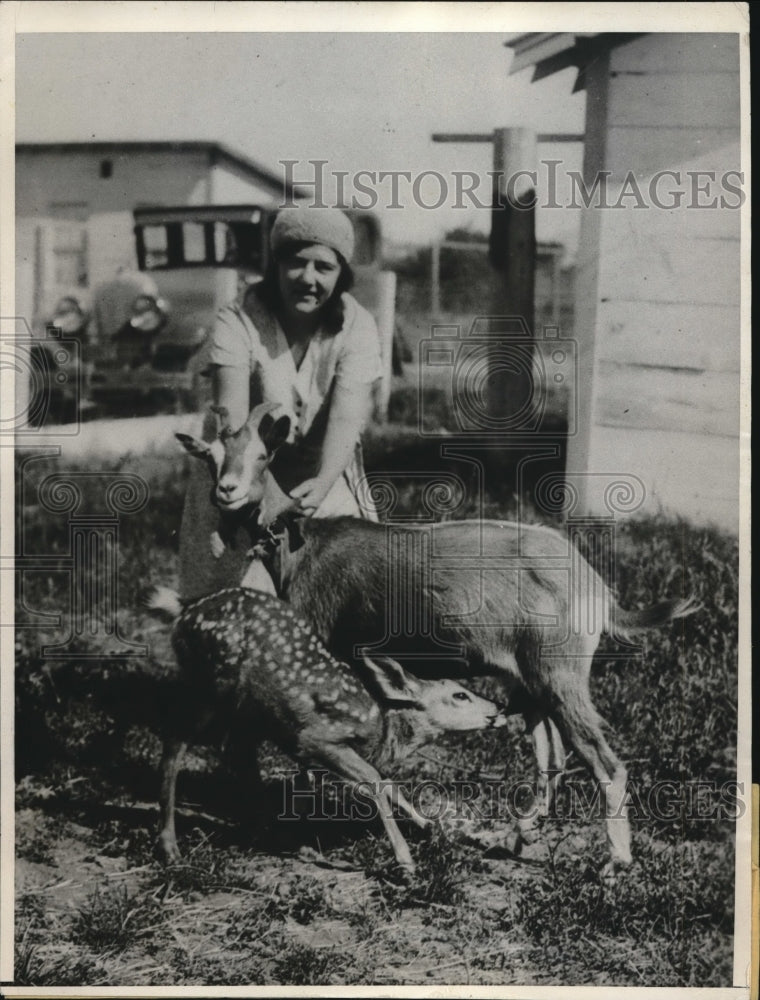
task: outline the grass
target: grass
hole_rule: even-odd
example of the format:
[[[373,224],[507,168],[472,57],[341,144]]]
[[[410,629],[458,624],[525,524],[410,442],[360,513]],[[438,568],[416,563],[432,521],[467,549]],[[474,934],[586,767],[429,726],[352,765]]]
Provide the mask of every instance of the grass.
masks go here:
[[[266,837],[239,825],[240,798],[222,756],[194,747],[179,782],[181,862],[162,868],[153,857],[160,698],[174,671],[165,635],[137,611],[136,596],[147,583],[174,583],[185,464],[180,456],[175,462],[130,458],[120,466],[145,478],[151,498],[143,512],[119,521],[119,619],[123,636],[152,645],[150,657],[113,660],[106,635],[80,636],[72,660],[43,657],[40,646],[62,641],[70,625],[70,606],[65,602],[68,520],[34,504],[36,485],[58,467],[50,459],[27,463],[21,471],[20,551],[52,555],[45,569],[26,574],[18,621],[39,622],[39,611],[62,614],[61,624],[16,631],[17,902],[16,981],[19,985],[264,985],[569,984],[723,986],[731,984],[736,750],[738,547],[734,537],[664,517],[623,522],[617,532],[616,584],[622,607],[642,607],[666,596],[695,592],[703,612],[648,635],[643,650],[620,658],[621,647],[604,638],[592,672],[593,699],[610,726],[610,742],[630,768],[635,865],[612,886],[599,876],[604,862],[602,816],[578,810],[578,802],[591,802],[595,785],[572,756],[553,813],[542,824],[547,856],[529,865],[489,855],[462,841],[446,824],[426,838],[403,825],[418,871],[404,879],[379,828],[340,827],[335,823],[282,825],[266,814]],[[485,829],[508,829],[509,818],[493,793],[532,774],[532,749],[517,725],[493,734],[451,735],[412,760],[403,775],[436,782],[452,800],[465,781]],[[400,469],[433,469],[412,428],[414,400],[407,394],[394,402],[401,424],[368,443],[368,465],[387,472],[400,452],[396,514],[422,507],[420,486]],[[504,483],[475,504],[468,493],[452,516],[513,515],[525,506]],[[269,753],[261,757],[273,796],[289,762]],[[83,510],[95,507],[97,486],[83,479]],[[669,809],[657,815],[652,790],[667,788]],[[472,686],[500,696],[490,680]],[[430,400],[445,417],[443,396]]]
[[[430,906],[455,907],[462,903],[464,896],[464,886],[473,871],[480,870],[480,852],[465,846],[443,832],[440,827],[435,827],[430,837],[411,845],[416,868],[413,879],[400,874],[386,839],[367,837],[356,842],[347,855],[351,861],[361,867],[368,876],[376,881],[380,895],[386,908],[396,912],[411,908],[426,908]]]
[[[638,839],[635,866],[612,884],[603,880],[596,865],[552,857],[546,871],[529,889],[522,887],[501,915],[502,926],[509,931],[519,930],[527,934],[541,952],[560,952],[576,967],[584,966],[590,948],[606,949],[615,973],[624,977],[641,968],[642,957],[647,956],[661,986],[698,986],[720,974],[727,982],[731,974],[730,955],[721,956],[719,969],[708,967],[717,957],[710,947],[710,959],[693,946],[694,940],[705,942],[731,932],[733,917],[730,904],[733,892],[731,874],[707,851],[688,843],[677,848],[659,847]],[[697,887],[693,874],[702,864],[710,874],[704,886]]]
[[[72,942],[86,946],[96,953],[125,950],[134,944],[137,938],[149,931],[154,931],[161,918],[160,906],[150,897],[145,898],[129,892],[125,885],[103,889],[96,887],[75,915],[71,926]]]
[[[273,965],[276,981],[284,985],[301,986],[316,986],[350,982],[362,985],[362,978],[356,974],[356,964],[352,957],[337,949],[321,948],[309,945],[293,944],[283,952]]]

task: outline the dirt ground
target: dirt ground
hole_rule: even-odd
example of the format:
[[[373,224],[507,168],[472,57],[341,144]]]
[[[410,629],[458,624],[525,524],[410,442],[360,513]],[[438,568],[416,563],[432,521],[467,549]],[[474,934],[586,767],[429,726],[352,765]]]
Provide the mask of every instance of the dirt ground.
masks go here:
[[[737,541],[729,535],[662,518],[632,522],[619,532],[617,582],[622,607],[644,607],[670,595],[694,594],[704,610],[676,624],[650,633],[642,652],[621,659],[613,640],[604,639],[592,671],[592,698],[609,726],[610,741],[630,771],[634,864],[612,884],[601,876],[607,856],[602,817],[592,808],[568,813],[573,792],[591,804],[597,787],[581,761],[571,754],[555,809],[526,857],[512,857],[513,817],[506,811],[485,817],[477,845],[463,838],[451,816],[427,838],[403,826],[418,868],[411,880],[400,875],[380,825],[324,819],[277,820],[293,764],[275,754],[263,760],[268,794],[254,809],[224,757],[206,747],[193,748],[180,775],[178,829],[182,861],[166,868],[156,859],[158,737],[153,706],[156,680],[145,663],[128,667],[84,635],[78,658],[57,662],[41,653],[45,644],[61,642],[71,624],[19,628],[16,635],[16,839],[15,982],[22,986],[257,985],[508,985],[731,986],[733,968],[735,814],[744,807],[736,791]],[[120,526],[119,628],[135,642],[150,640],[156,662],[173,659],[136,610],[140,590],[150,583],[172,584],[176,577],[176,534],[184,489],[182,461],[140,458],[117,465],[140,474],[150,486],[150,505]],[[533,750],[520,725],[497,731],[443,739],[404,763],[403,777],[438,783],[448,796],[474,787],[479,804],[495,785],[510,788],[533,777]],[[44,555],[43,569],[27,575],[20,615],[60,612],[70,540],[67,520],[35,504],[37,484],[56,466],[24,464],[22,537],[30,555]],[[665,813],[636,807],[660,787],[684,793]],[[698,810],[691,808],[688,792],[708,788]]]
[[[544,839],[519,860],[498,846],[487,850],[464,841],[448,820],[428,838],[404,828],[419,870],[411,879],[399,873],[380,826],[304,818],[294,823],[275,818],[287,779],[269,781],[267,798],[256,828],[237,821],[231,803],[206,802],[214,777],[201,756],[191,757],[184,787],[194,801],[180,798],[178,829],[183,859],[165,868],[153,853],[157,814],[155,802],[137,800],[111,786],[102,799],[92,774],[58,773],[48,785],[27,779],[19,793],[25,805],[17,811],[17,982],[43,985],[197,985],[634,984],[646,981],[674,985],[688,976],[730,977],[730,935],[712,928],[700,944],[686,936],[672,869],[678,863],[682,887],[688,877],[687,866],[701,861],[640,835],[635,839],[640,861],[614,884],[600,879],[603,834],[601,823],[548,823]],[[507,824],[495,824],[490,841],[509,842]],[[701,899],[708,912],[717,900]],[[714,955],[699,953],[709,945]]]
[[[502,861],[483,862],[481,871],[470,873],[458,904],[415,901],[401,881],[373,878],[356,865],[308,847],[281,855],[228,848],[223,861],[211,861],[208,834],[195,833],[195,844],[176,870],[161,874],[151,862],[135,865],[104,851],[89,827],[67,820],[36,860],[20,858],[17,868],[17,888],[22,910],[34,915],[47,932],[35,950],[36,963],[92,985],[311,983],[438,984],[452,983],[487,984],[552,981],[531,963],[528,950],[508,932],[495,929],[478,943],[481,930],[470,925],[475,912],[479,922],[497,924],[514,884],[534,877],[528,866]],[[35,839],[51,821],[39,809],[20,810],[17,825],[19,840]],[[96,908],[111,911],[98,941]],[[33,930],[21,939],[21,951],[37,937]],[[92,926],[87,934],[81,915],[90,913]]]

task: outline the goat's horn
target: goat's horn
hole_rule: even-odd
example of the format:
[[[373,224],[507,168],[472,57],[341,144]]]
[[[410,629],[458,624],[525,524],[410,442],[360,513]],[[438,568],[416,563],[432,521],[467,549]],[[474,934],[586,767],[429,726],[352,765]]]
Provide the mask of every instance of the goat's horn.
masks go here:
[[[279,408],[281,404],[272,402],[260,404],[253,408],[250,412],[246,422],[250,427],[258,427],[263,417],[272,411]]]
[[[217,416],[219,425],[218,432],[219,434],[230,429],[230,418],[228,409],[224,406],[215,405],[210,408]]]

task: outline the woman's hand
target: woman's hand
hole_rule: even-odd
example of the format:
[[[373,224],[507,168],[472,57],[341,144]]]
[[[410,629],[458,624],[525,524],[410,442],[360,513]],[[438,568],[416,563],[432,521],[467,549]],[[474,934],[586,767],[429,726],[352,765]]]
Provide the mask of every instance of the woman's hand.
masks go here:
[[[328,493],[332,483],[320,477],[305,480],[290,492],[290,497],[299,501],[299,511],[307,516],[313,515]]]
[[[216,405],[225,407],[229,414],[230,424],[236,430],[244,424],[249,414],[249,371],[242,367],[218,366],[214,369],[213,378],[214,401]]]

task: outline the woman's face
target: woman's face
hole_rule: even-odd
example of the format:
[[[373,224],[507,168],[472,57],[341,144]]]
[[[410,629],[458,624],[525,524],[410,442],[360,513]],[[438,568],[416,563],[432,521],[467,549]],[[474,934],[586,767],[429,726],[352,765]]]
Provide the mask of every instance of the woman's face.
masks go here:
[[[293,315],[304,318],[315,314],[327,303],[334,291],[341,273],[341,263],[336,252],[326,246],[315,244],[309,244],[289,253],[278,262],[278,275],[280,295],[286,311]]]

